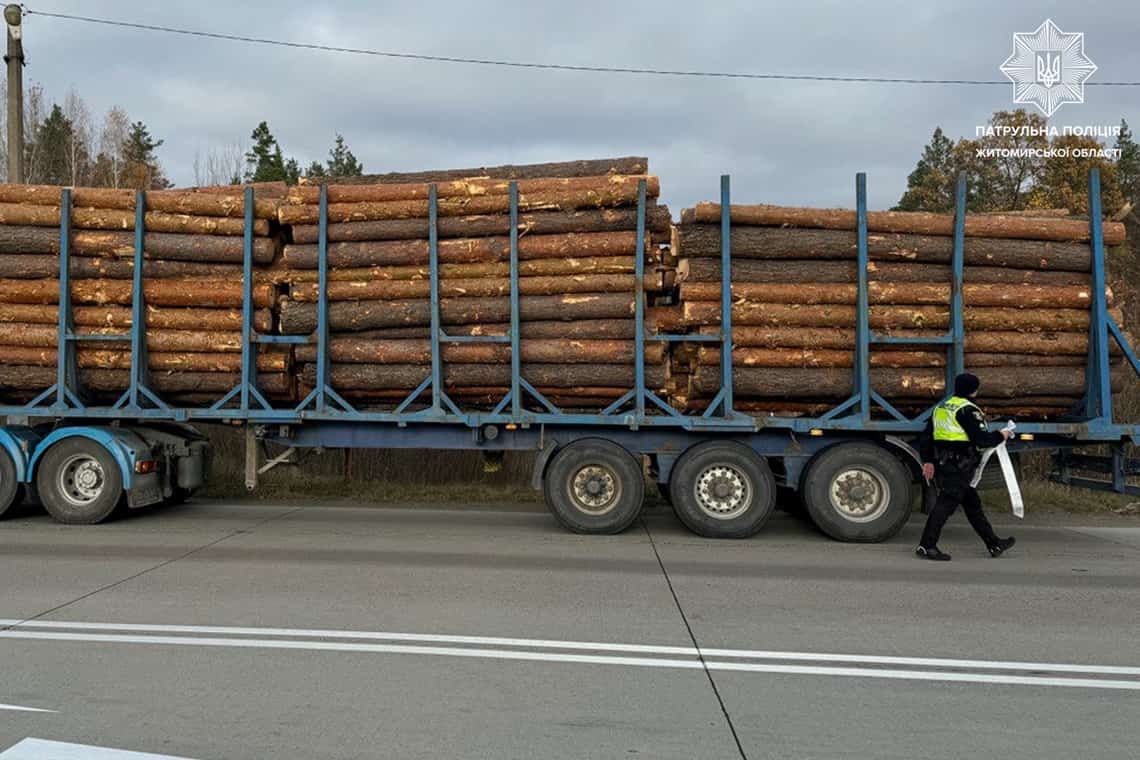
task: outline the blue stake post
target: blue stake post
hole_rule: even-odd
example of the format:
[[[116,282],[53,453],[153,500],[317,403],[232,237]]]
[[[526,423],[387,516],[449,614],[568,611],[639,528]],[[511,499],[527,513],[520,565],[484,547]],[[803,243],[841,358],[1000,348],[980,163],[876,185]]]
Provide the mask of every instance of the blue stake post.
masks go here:
[[[722,240],[721,265],[721,378],[723,417],[732,417],[734,404],[732,351],[733,345],[731,271],[731,201],[730,178],[727,174],[721,176],[721,234]]]
[[[431,368],[432,412],[441,412],[442,381],[442,364],[440,334],[441,330],[439,284],[438,236],[437,220],[438,208],[437,187],[434,183],[429,186],[429,267],[431,314]]]
[[[1089,173],[1089,210],[1090,240],[1093,268],[1093,306],[1090,348],[1092,355],[1087,371],[1092,374],[1090,390],[1095,391],[1090,394],[1088,413],[1106,424],[1112,424],[1112,403],[1108,354],[1108,342],[1106,284],[1101,206],[1101,187],[1099,170],[1094,168]]]
[[[955,220],[954,231],[951,294],[951,342],[947,367],[946,391],[948,396],[953,386],[953,379],[959,374],[965,371],[964,346],[963,288],[964,278],[964,256],[967,182],[965,173],[961,173],[957,180],[955,196]]]
[[[637,241],[635,263],[635,381],[634,389],[635,407],[635,419],[639,424],[645,417],[646,403],[645,374],[645,318],[644,259],[646,180],[641,178],[638,187],[637,228]]]
[[[316,394],[316,410],[322,413],[327,411],[327,398],[329,351],[328,296],[328,185],[323,183],[320,187],[319,202],[318,286],[318,308]]]
[[[66,188],[61,191],[60,216],[60,267],[58,308],[56,401],[54,406],[64,410],[75,397],[71,384],[77,373],[73,340],[73,325],[71,305],[70,278],[70,254],[72,202],[71,190]]]
[[[865,425],[870,419],[871,388],[870,383],[869,341],[868,251],[866,174],[861,172],[856,175],[857,211],[856,225],[857,237],[857,274],[858,280],[857,303],[857,337],[854,388],[858,401],[860,418]]]
[[[243,243],[243,296],[242,309],[243,313],[242,370],[240,398],[240,407],[243,413],[250,409],[250,389],[256,386],[257,376],[254,352],[253,307],[253,237],[254,215],[254,191],[252,187],[246,187],[244,193],[244,217],[245,223]]]
[[[511,310],[510,327],[511,355],[511,384],[510,389],[512,420],[517,422],[522,416],[521,376],[520,319],[518,228],[518,182],[512,181],[509,185],[510,225],[510,306]]]

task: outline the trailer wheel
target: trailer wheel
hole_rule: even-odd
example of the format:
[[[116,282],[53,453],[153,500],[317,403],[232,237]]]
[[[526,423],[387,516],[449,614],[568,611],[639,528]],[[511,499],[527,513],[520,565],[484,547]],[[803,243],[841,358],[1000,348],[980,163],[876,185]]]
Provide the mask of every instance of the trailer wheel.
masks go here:
[[[814,459],[805,472],[801,484],[801,495],[810,516],[818,528],[833,539],[846,542],[880,542],[895,536],[908,520],[914,500],[914,487],[909,471],[893,454],[878,445],[860,442],[839,444],[825,450]]]
[[[544,476],[544,493],[547,506],[561,525],[574,532],[588,534],[614,534],[623,531],[637,518],[644,502],[644,478],[637,460],[622,447],[602,439],[589,439],[575,442],[559,450],[554,456]]]
[[[96,524],[108,518],[115,510],[123,495],[122,476],[118,464],[107,450],[99,443],[83,438],[67,438],[53,445],[44,455],[36,476],[37,489],[48,513],[60,522],[70,524]]]
[[[776,501],[776,482],[767,462],[750,448],[734,442],[707,442],[693,447],[685,452],[674,467],[670,483],[674,509],[680,520],[695,533],[708,538],[745,538],[758,532],[773,514]]]
[[[16,478],[16,468],[10,456],[6,451],[0,450],[0,518],[4,517],[15,505],[19,503],[22,489]]]

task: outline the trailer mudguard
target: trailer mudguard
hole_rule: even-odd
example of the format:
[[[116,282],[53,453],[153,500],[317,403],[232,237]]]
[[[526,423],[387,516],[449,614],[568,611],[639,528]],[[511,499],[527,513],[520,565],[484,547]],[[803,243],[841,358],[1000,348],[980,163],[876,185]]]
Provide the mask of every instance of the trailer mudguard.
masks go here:
[[[40,434],[30,427],[24,426],[6,426],[0,428],[0,446],[7,452],[15,466],[17,482],[25,483],[30,480],[29,458],[41,440]]]
[[[123,490],[128,491],[134,486],[136,462],[150,458],[150,446],[141,438],[132,431],[119,428],[103,426],[78,426],[58,429],[54,431],[40,441],[27,467],[27,477],[29,481],[35,476],[35,468],[43,454],[56,442],[66,438],[83,437],[100,444],[108,451],[119,465],[122,476]]]

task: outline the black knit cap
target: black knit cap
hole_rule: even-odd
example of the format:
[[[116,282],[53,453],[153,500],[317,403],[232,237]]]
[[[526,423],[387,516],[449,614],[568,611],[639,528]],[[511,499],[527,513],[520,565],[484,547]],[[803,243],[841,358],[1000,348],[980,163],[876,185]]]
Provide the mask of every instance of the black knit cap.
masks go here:
[[[978,377],[970,373],[962,373],[955,378],[954,385],[954,395],[961,397],[971,397],[977,392],[980,386],[980,381]]]

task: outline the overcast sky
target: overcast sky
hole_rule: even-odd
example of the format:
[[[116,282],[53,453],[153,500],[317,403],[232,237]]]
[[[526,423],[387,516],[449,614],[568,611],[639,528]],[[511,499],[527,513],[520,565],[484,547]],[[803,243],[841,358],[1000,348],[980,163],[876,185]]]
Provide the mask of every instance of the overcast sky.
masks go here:
[[[717,195],[719,174],[733,174],[734,201],[851,207],[855,172],[868,171],[872,208],[895,203],[924,144],[937,124],[953,136],[968,136],[997,109],[1012,108],[1012,85],[986,87],[755,81],[542,71],[411,61],[253,45],[101,26],[34,15],[25,19],[26,75],[59,99],[74,85],[97,115],[118,104],[165,142],[159,155],[170,177],[179,185],[192,184],[194,151],[247,140],[256,123],[266,119],[287,153],[303,163],[323,158],[338,131],[370,172],[545,161],[646,154],[673,210]],[[1010,53],[1012,33],[1033,31],[1049,16],[1065,32],[1085,32],[1085,52],[1100,67],[1091,81],[1140,80],[1140,5],[1134,0],[1046,2],[739,2],[655,0],[577,0],[573,2],[486,2],[379,0],[237,2],[152,0],[34,0],[32,9],[323,44],[416,53],[556,63],[745,72],[935,78],[1003,79],[998,68]],[[1140,133],[1140,88],[1089,87],[1084,105],[1066,105],[1051,119],[1054,124],[1117,124],[1123,115]]]

